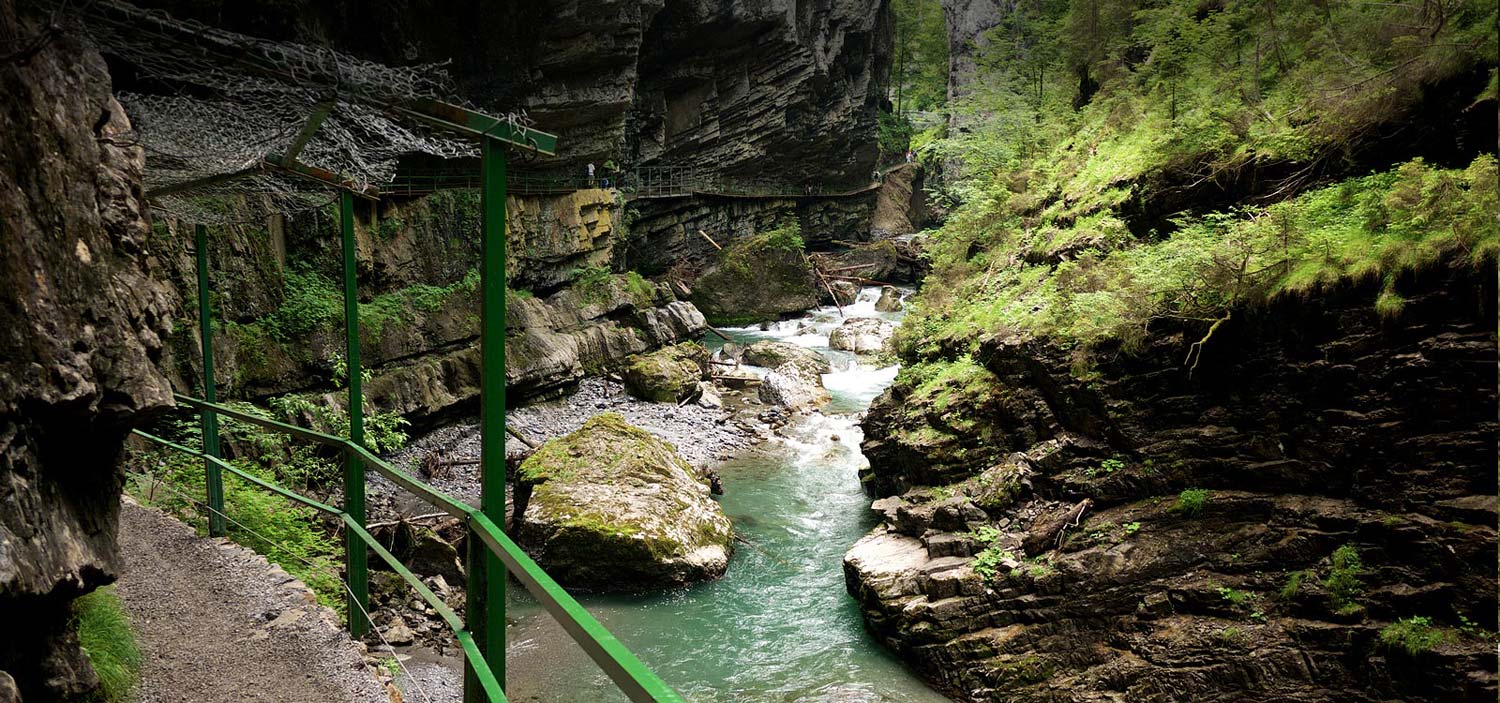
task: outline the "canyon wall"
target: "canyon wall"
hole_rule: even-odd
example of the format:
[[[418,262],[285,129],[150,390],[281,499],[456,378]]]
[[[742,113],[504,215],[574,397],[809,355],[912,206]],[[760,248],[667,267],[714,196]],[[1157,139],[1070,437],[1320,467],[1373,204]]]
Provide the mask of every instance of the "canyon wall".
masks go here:
[[[1204,343],[1196,363],[1183,361],[1203,333],[1161,324],[1139,352],[1098,354],[1098,365],[1080,367],[1071,352],[1040,342],[991,340],[974,357],[975,368],[922,391],[900,382],[873,406],[866,422],[867,486],[879,501],[886,523],[852,549],[845,562],[849,586],[878,637],[935,683],[958,696],[989,701],[1490,701],[1496,697],[1495,613],[1496,485],[1495,283],[1492,260],[1480,270],[1458,265],[1407,275],[1397,285],[1409,302],[1396,318],[1376,314],[1376,283],[1346,284],[1313,297],[1286,296],[1261,307],[1239,309]],[[1424,617],[1442,636],[1430,650],[1408,651],[1381,638],[1398,620]]]
[[[167,329],[172,292],[145,274],[149,250],[141,183],[144,153],[128,139],[129,121],[111,96],[108,74],[100,54],[72,33],[19,13],[10,0],[0,0],[0,46],[19,51],[0,61],[0,166],[0,433],[0,621],[6,634],[0,638],[0,700],[57,701],[92,700],[97,680],[78,644],[71,623],[71,600],[113,580],[117,566],[116,529],[122,474],[116,461],[131,425],[172,405],[171,389],[157,367]]]

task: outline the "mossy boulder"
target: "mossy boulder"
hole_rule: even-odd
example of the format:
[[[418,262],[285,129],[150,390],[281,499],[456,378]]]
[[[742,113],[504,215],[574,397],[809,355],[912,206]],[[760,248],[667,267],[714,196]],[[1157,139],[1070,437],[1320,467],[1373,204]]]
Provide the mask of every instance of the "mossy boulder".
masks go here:
[[[788,362],[810,370],[815,374],[830,373],[831,367],[828,359],[814,350],[793,343],[770,340],[764,340],[753,343],[744,349],[741,358],[746,363],[769,369],[775,369]]]
[[[518,468],[519,479],[534,485],[521,524],[518,541],[552,576],[565,586],[599,592],[634,592],[674,587],[720,576],[727,566],[733,540],[732,525],[710,493],[710,485],[678,454],[672,444],[626,422],[618,413],[603,413],[592,418],[574,433],[547,442]]]
[[[643,354],[635,355],[628,360],[622,372],[624,385],[629,392],[639,398],[659,402],[676,402],[697,391],[699,381],[703,378],[709,357],[708,349],[695,342],[686,342]]]
[[[817,307],[819,300],[814,272],[803,251],[803,242],[795,225],[738,239],[720,251],[717,260],[698,280],[693,289],[693,301],[712,325],[733,326],[774,320]]]

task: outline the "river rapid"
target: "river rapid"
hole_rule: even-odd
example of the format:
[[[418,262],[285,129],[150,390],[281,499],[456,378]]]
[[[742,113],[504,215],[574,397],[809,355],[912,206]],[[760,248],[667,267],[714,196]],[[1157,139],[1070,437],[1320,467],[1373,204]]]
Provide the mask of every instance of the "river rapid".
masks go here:
[[[771,440],[744,450],[717,466],[726,490],[720,501],[742,539],[723,578],[670,593],[641,596],[584,595],[578,599],[649,666],[691,702],[722,701],[936,703],[947,700],[913,676],[865,631],[855,602],[845,593],[842,558],[847,549],[876,524],[856,475],[866,462],[860,452],[859,416],[892,381],[898,369],[828,347],[828,334],[842,322],[837,308],[826,307],[768,327],[724,330],[739,343],[774,338],[811,348],[829,357],[834,371],[822,378],[833,399],[820,412],[796,417]],[[512,699],[580,703],[625,699],[522,589],[510,588],[510,692]],[[843,314],[898,320],[901,314],[874,311],[879,289],[867,288]]]

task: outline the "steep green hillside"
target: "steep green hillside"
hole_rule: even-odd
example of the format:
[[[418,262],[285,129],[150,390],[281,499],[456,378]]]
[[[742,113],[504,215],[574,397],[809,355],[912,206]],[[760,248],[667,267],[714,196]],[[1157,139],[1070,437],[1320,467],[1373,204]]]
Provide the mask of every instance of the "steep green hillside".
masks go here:
[[[902,333],[901,351],[910,361],[970,349],[984,337],[1041,335],[1085,351],[1111,339],[1136,344],[1154,320],[1200,320],[1205,334],[1235,307],[1282,294],[1313,295],[1339,280],[1381,276],[1387,283],[1370,303],[1393,315],[1403,303],[1392,283],[1401,271],[1438,265],[1475,266],[1495,258],[1496,167],[1494,151],[1495,7],[1479,0],[1391,3],[1180,0],[1133,2],[1039,0],[1023,2],[989,34],[981,79],[954,109],[958,129],[933,146],[950,175],[943,194],[954,209],[946,225],[929,239],[933,273]]]

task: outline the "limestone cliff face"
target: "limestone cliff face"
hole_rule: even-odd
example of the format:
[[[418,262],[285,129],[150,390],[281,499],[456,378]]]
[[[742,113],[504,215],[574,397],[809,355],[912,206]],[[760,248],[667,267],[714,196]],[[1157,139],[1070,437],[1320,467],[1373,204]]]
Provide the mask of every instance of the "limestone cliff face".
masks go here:
[[[127,431],[144,415],[171,406],[170,387],[155,366],[168,325],[169,291],[146,276],[147,230],[141,191],[142,151],[130,142],[124,111],[111,97],[105,65],[98,53],[68,32],[49,30],[45,23],[18,15],[10,0],[0,1],[0,46],[21,51],[0,63],[0,196],[0,480],[0,623],[0,700],[18,693],[27,700],[83,700],[97,684],[69,626],[70,600],[114,579],[118,499],[122,478],[116,461]]]
[[[704,319],[691,304],[675,300],[667,288],[636,277],[605,274],[624,251],[622,212],[612,190],[585,190],[555,195],[507,198],[510,284],[508,366],[511,399],[518,402],[555,392],[634,353],[702,334]],[[378,214],[362,203],[356,212],[361,306],[362,363],[374,374],[366,395],[381,410],[401,412],[420,425],[469,408],[478,394],[478,193],[457,189],[422,198],[381,203]],[[324,393],[333,387],[334,368],[344,349],[338,229],[327,213],[308,213],[258,224],[215,227],[211,238],[212,280],[223,326],[215,339],[216,377],[226,397],[261,398],[294,392]],[[198,388],[200,377],[193,264],[183,227],[163,221],[154,235],[164,253],[162,277],[171,279],[183,294],[173,316],[179,321],[165,366],[181,388]]]
[[[942,391],[943,413],[901,383],[873,407],[866,423],[867,485],[879,496],[913,490],[879,503],[887,522],[848,553],[847,581],[877,635],[933,681],[956,695],[989,701],[1490,701],[1496,697],[1496,655],[1483,633],[1495,631],[1496,357],[1494,278],[1488,271],[1440,269],[1399,281],[1411,303],[1394,321],[1375,314],[1373,283],[1236,312],[1211,338],[1191,375],[1180,363],[1202,330],[1158,328],[1140,353],[1108,355],[1082,381],[1070,368],[1070,354],[1042,342],[985,344],[968,383]],[[1428,617],[1446,638],[1429,651],[1412,653],[1380,641],[1383,628],[1408,617]],[[1200,506],[1179,493],[1203,489]],[[973,557],[989,545],[987,564]]]
[[[346,0],[284,3],[277,13],[264,13],[257,6],[221,1],[145,0],[143,4],[256,36],[330,44],[362,57],[390,64],[447,61],[460,95],[484,109],[500,112],[523,110],[543,129],[559,134],[559,156],[527,165],[531,169],[581,173],[584,163],[608,160],[649,165],[701,166],[742,177],[771,176],[832,182],[862,178],[876,165],[875,114],[886,87],[892,42],[888,3],[884,0],[564,0],[444,1],[394,0],[377,6]]]
[[[1014,10],[1016,0],[943,0],[942,4],[948,33],[949,58],[948,99],[953,101],[970,93],[969,87],[978,77],[978,58],[986,42],[985,34],[1000,23],[1004,15]]]
[[[876,109],[884,96],[891,45],[889,10],[882,0],[824,0],[812,3],[787,0],[669,0],[648,29],[640,60],[640,75],[630,133],[633,159],[644,164],[694,165],[737,176],[773,175],[797,184],[811,178],[821,183],[863,179],[871,170],[878,155],[874,138]]]

